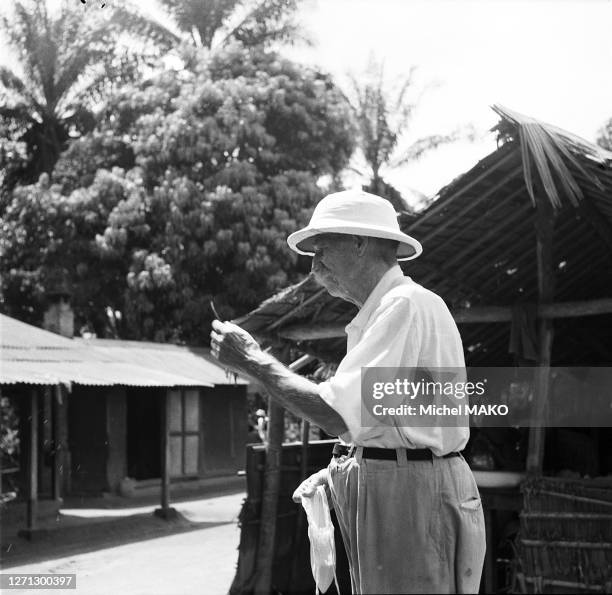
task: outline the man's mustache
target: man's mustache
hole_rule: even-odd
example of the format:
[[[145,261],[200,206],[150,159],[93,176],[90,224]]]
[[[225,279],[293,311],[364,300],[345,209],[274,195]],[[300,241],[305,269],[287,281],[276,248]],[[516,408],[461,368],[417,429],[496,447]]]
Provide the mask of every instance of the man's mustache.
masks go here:
[[[335,285],[335,281],[333,276],[331,272],[327,267],[322,266],[318,266],[311,269],[311,275],[317,285],[324,288],[329,290],[329,287]]]

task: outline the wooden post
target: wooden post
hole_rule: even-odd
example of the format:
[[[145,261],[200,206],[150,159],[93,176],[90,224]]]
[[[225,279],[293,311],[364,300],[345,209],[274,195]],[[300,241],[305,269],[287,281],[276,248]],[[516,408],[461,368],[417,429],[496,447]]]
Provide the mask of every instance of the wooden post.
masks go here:
[[[36,529],[38,508],[38,424],[39,419],[38,398],[38,389],[32,388],[30,394],[30,428],[28,444],[28,466],[27,470],[28,478],[28,492],[27,509],[26,530],[21,534],[31,540],[33,531]]]
[[[69,433],[69,421],[70,393],[66,388],[62,388],[62,394],[61,423],[62,458],[63,474],[63,481],[62,490],[64,494],[70,494],[72,491],[72,463],[70,445],[68,433]]]
[[[276,403],[269,396],[268,401],[268,442],[266,454],[264,484],[260,520],[260,530],[256,565],[257,573],[254,592],[258,595],[269,595],[272,591],[272,571],[274,558],[277,508],[280,484],[281,468],[282,444],[284,433],[284,408]]]
[[[541,474],[543,469],[545,434],[544,421],[549,392],[551,355],[553,339],[553,323],[551,319],[539,318],[538,323],[538,367],[536,379],[536,390],[529,436],[529,447],[527,457],[527,472],[533,474]],[[554,223],[555,214],[552,206],[546,197],[540,197],[537,203],[536,229],[537,237],[536,250],[538,274],[538,296],[539,306],[551,303],[554,295],[553,243]]]
[[[260,528],[256,566],[255,594],[260,595],[270,595],[272,584],[272,571],[274,559],[277,510],[281,476],[282,445],[284,434],[284,408],[277,404],[269,395],[268,400],[268,440],[264,476],[264,484],[260,517]],[[313,356],[305,355],[288,366],[289,369],[296,372],[313,360]]]
[[[177,517],[177,512],[175,508],[170,507],[170,466],[171,462],[170,451],[170,390],[166,389],[161,400],[161,471],[162,475],[161,480],[161,507],[154,510],[154,515],[164,519],[169,520]]]
[[[64,404],[61,385],[57,384],[55,387],[52,403],[53,423],[53,444],[54,448],[53,459],[53,471],[52,482],[53,498],[57,501],[61,500],[62,495],[63,477],[64,468],[63,459],[64,450],[63,449],[63,416],[62,416]]]
[[[307,478],[308,472],[308,451],[309,443],[310,423],[307,419],[302,419],[301,436],[302,443],[301,446],[301,479],[302,481]]]

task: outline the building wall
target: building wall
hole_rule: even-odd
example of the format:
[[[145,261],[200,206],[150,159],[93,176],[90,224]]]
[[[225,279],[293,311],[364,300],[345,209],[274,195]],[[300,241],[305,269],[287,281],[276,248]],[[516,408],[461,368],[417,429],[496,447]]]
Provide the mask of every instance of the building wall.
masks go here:
[[[105,491],[118,492],[121,480],[128,476],[128,453],[129,433],[139,429],[128,423],[128,398],[133,399],[139,395],[161,405],[162,401],[156,398],[156,389],[145,388],[101,387],[75,386],[69,400],[68,430],[71,459],[71,493],[76,494],[98,494]],[[246,385],[219,385],[213,388],[195,389],[199,394],[199,444],[197,470],[197,477],[210,477],[235,473],[244,468],[248,426],[247,419]],[[161,453],[154,452],[146,455],[160,457]],[[172,389],[179,392],[186,392],[179,389]],[[180,472],[173,477],[180,478]]]

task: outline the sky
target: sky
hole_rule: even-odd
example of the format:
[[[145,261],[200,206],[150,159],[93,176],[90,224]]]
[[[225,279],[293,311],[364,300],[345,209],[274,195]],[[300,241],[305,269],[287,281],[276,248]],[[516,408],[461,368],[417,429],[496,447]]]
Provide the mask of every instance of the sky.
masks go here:
[[[314,43],[311,49],[292,49],[292,55],[301,61],[318,65],[332,73],[342,85],[348,71],[358,76],[364,69],[371,55],[383,62],[390,82],[406,75],[411,66],[417,66],[417,83],[431,88],[423,95],[406,143],[425,135],[449,132],[459,126],[473,125],[482,136],[475,143],[461,142],[437,150],[413,165],[384,173],[389,182],[408,194],[411,187],[430,196],[496,148],[494,136],[486,133],[498,120],[489,106],[496,103],[566,129],[593,142],[599,129],[612,115],[612,1],[603,0],[305,0],[300,17]]]
[[[282,50],[294,59],[317,66],[331,73],[337,82],[346,89],[348,72],[359,78],[371,57],[384,62],[386,77],[391,84],[402,79],[413,65],[417,67],[415,92],[425,89],[409,133],[402,142],[406,145],[424,135],[449,133],[459,127],[472,125],[480,135],[475,142],[458,142],[438,149],[415,163],[400,169],[383,171],[383,176],[410,200],[411,188],[430,196],[496,148],[494,136],[486,133],[498,120],[489,106],[496,103],[566,129],[593,142],[601,126],[612,117],[612,0],[301,0],[299,20],[313,43],[311,47],[299,46]],[[145,10],[154,12],[155,0],[134,0]],[[362,181],[355,176],[350,183]]]

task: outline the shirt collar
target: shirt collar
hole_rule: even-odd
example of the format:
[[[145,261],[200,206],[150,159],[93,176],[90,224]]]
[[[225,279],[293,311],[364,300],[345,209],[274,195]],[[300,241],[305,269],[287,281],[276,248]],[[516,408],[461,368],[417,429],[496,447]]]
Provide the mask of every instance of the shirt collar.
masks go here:
[[[397,263],[389,269],[382,277],[378,283],[369,295],[358,313],[349,324],[345,327],[345,331],[349,334],[349,330],[355,330],[365,326],[371,315],[378,305],[383,296],[396,284],[399,279],[405,279],[402,269]]]

